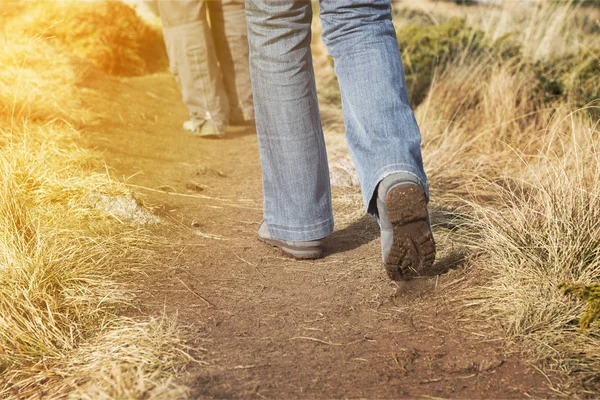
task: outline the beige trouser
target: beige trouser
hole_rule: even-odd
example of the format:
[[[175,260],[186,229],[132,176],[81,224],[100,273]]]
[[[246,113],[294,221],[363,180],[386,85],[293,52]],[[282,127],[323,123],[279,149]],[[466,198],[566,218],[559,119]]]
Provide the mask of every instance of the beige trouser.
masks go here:
[[[157,3],[163,25],[165,42],[172,70],[181,88],[184,103],[188,107],[192,120],[199,121],[210,118],[220,125],[254,118],[249,66],[249,55],[244,5],[244,0],[162,0]]]

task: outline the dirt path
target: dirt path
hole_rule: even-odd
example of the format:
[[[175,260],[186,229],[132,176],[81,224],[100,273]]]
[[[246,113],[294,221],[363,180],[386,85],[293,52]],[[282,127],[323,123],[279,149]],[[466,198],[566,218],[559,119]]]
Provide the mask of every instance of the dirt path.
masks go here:
[[[355,189],[334,189],[337,228],[335,234],[328,239],[328,256],[315,262],[299,262],[284,257],[277,251],[257,241],[255,233],[261,220],[261,183],[256,138],[252,128],[232,128],[226,140],[208,140],[188,136],[178,128],[187,115],[173,80],[167,73],[120,81],[104,79],[91,83],[87,104],[105,117],[84,131],[91,145],[105,152],[105,157],[115,176],[160,192],[135,189],[164,221],[153,230],[169,244],[158,246],[156,268],[140,279],[142,314],[157,315],[166,310],[187,327],[192,341],[205,365],[193,366],[182,379],[193,388],[193,398],[389,398],[410,397],[495,398],[552,397],[547,379],[506,352],[498,342],[482,340],[481,336],[463,329],[444,294],[449,282],[460,277],[460,271],[399,284],[388,281],[380,261],[377,225],[361,214],[359,194]],[[217,198],[195,198],[164,194],[160,190]],[[448,269],[442,261],[440,270]]]

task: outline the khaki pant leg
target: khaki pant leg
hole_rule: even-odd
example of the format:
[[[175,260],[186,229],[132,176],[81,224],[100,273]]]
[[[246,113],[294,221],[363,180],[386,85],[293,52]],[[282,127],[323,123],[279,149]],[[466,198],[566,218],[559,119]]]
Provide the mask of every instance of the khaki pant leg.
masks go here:
[[[189,110],[191,119],[198,122],[211,117],[218,125],[227,125],[229,117],[229,104],[218,63],[211,31],[207,18],[207,13],[205,1],[197,0],[179,0],[175,1],[159,1],[158,6],[163,26],[165,42],[172,70],[180,86],[184,103]]]
[[[222,1],[208,1],[209,17],[217,54],[221,68],[224,83],[231,109],[232,120],[249,120],[254,119],[254,113],[249,64],[249,47],[248,42],[244,0],[224,0]]]
[[[142,0],[141,4],[145,5],[147,8],[154,16],[158,16],[159,15],[158,6],[158,0]]]

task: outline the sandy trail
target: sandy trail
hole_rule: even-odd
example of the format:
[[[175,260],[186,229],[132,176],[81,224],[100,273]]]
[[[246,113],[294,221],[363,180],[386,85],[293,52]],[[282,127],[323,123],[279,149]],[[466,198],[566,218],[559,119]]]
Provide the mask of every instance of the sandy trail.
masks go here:
[[[516,355],[508,354],[501,344],[463,328],[446,295],[451,282],[461,277],[460,271],[399,284],[388,281],[380,260],[377,225],[361,213],[359,193],[354,189],[334,189],[334,204],[337,222],[336,232],[327,240],[328,254],[323,260],[299,262],[282,256],[279,252],[257,241],[255,233],[261,221],[261,180],[256,138],[252,128],[233,127],[225,140],[200,139],[187,135],[179,128],[186,115],[173,79],[167,73],[121,80],[102,77],[88,84],[86,105],[103,116],[83,132],[90,145],[104,152],[106,161],[115,177],[156,191],[133,188],[134,193],[155,209],[164,222],[152,229],[165,244],[158,246],[153,268],[135,282],[141,288],[140,312],[147,315],[176,314],[205,365],[193,365],[181,379],[193,388],[192,398],[390,398],[409,397],[496,398],[553,397],[546,377],[521,363]],[[456,264],[451,251],[438,266],[440,272]],[[162,189],[188,196],[165,194]]]

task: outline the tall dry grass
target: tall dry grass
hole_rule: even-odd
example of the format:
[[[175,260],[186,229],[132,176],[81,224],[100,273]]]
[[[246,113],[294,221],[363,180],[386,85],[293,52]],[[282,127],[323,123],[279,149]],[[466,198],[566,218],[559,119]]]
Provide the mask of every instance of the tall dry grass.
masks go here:
[[[146,239],[143,231],[137,225],[113,217],[106,209],[97,206],[97,196],[128,196],[125,186],[112,180],[94,154],[78,145],[77,127],[89,120],[90,111],[83,109],[77,83],[80,63],[90,61],[69,50],[68,43],[57,45],[42,35],[28,36],[27,31],[10,28],[0,34],[3,55],[0,59],[0,225],[0,399],[69,398],[96,399],[134,399],[141,398],[168,399],[185,397],[187,390],[175,383],[173,377],[190,359],[172,321],[165,318],[137,322],[119,315],[135,301],[133,290],[122,283],[124,274],[133,275],[142,273],[145,253],[141,245]],[[51,14],[58,3],[47,2],[32,8],[18,8],[18,16],[3,16],[6,20],[26,18],[28,12],[39,12],[38,7],[45,7]]]
[[[600,171],[600,157],[598,150],[599,123],[582,109],[565,116],[561,115],[540,133],[548,140],[535,157],[515,150],[514,159],[520,159],[520,166],[515,165],[509,173],[498,174],[495,182],[490,179],[481,182],[480,189],[494,194],[494,201],[489,203],[472,203],[473,216],[468,225],[471,248],[480,255],[475,264],[485,277],[484,283],[466,295],[470,305],[477,304],[476,309],[483,318],[494,320],[511,339],[520,341],[534,358],[571,371],[584,371],[596,376],[600,371],[600,337],[599,326],[592,326],[586,331],[582,331],[578,322],[586,313],[587,304],[579,299],[566,296],[563,287],[567,282],[590,286],[600,284],[600,184],[598,178]],[[498,183],[512,181],[512,186]]]
[[[5,34],[0,36],[0,45],[4,49],[3,56],[0,60],[0,118],[5,126],[19,125],[24,121],[40,123],[56,120],[71,121],[85,117],[84,110],[80,110],[75,115],[71,110],[81,109],[78,96],[74,94],[76,77],[75,72],[71,66],[69,56],[63,52],[57,50],[39,38]]]
[[[120,1],[86,1],[66,0],[46,2],[37,0],[30,2],[26,12],[21,12],[6,23],[5,29],[10,32],[22,33],[29,37],[38,37],[48,39],[55,47],[64,48],[69,55],[80,59],[101,71],[114,75],[141,75],[153,72],[166,66],[167,60],[160,27],[148,24],[137,14],[133,7]]]
[[[593,321],[595,303],[581,297],[565,295],[565,286],[587,287],[590,294],[600,283],[600,158],[599,154],[600,126],[599,112],[600,63],[600,24],[582,17],[582,11],[572,3],[542,2],[506,2],[504,8],[466,9],[464,17],[470,27],[481,32],[484,51],[466,45],[459,55],[437,65],[429,92],[416,111],[424,138],[424,154],[435,206],[454,210],[460,222],[453,232],[454,242],[466,244],[474,256],[467,263],[477,278],[459,293],[472,319],[490,322],[510,340],[518,342],[527,354],[550,368],[581,372],[592,381],[600,376],[600,323]]]
[[[477,330],[484,324],[491,325],[490,336],[499,334],[545,368],[581,373],[586,385],[600,378],[600,230],[600,24],[598,11],[582,8],[571,2],[506,2],[500,7],[462,7],[447,3],[427,2],[423,7],[416,1],[395,3],[394,16],[412,101],[418,104],[416,115],[423,134],[423,156],[430,181],[434,229],[441,254],[455,260],[468,253],[466,278],[448,282],[465,315],[462,321],[472,320]],[[327,102],[339,95],[323,43],[318,40],[319,26],[316,22],[313,49],[332,175],[349,163],[339,114],[335,119]],[[336,202],[357,204],[358,188],[343,193]]]
[[[492,9],[472,20],[479,25],[493,41],[506,38],[510,38],[518,42],[525,58],[534,61],[546,60],[575,53],[583,46],[598,44],[598,40],[584,31],[582,14],[586,13],[585,9],[581,10],[574,1],[554,2],[521,1],[517,2],[502,2],[500,9]]]

